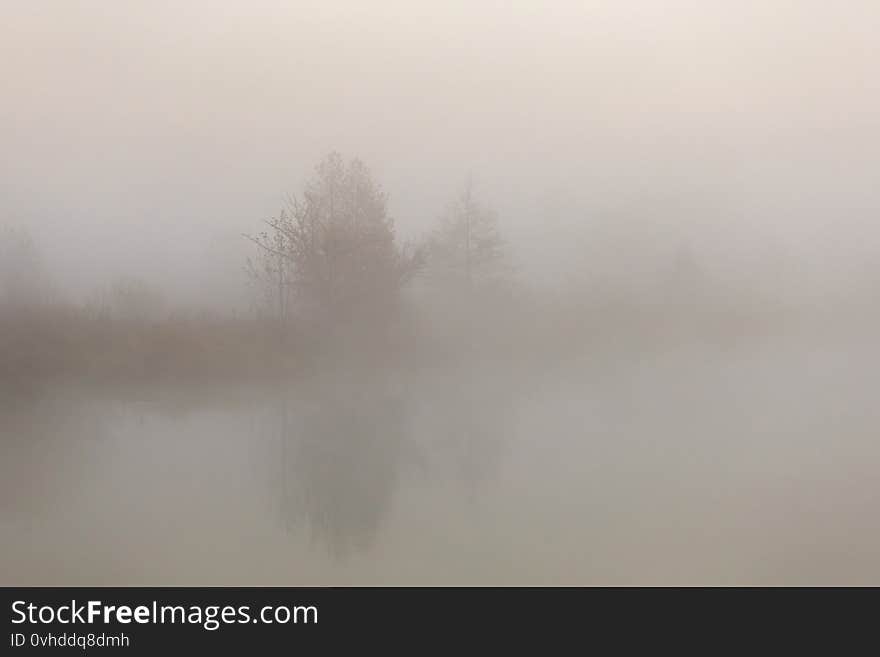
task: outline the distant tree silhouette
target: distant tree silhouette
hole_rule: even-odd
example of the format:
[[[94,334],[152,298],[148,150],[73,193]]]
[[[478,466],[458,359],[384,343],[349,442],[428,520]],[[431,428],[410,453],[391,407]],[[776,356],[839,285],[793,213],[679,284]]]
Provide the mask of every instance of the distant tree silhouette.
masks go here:
[[[256,236],[246,236],[260,247],[260,264],[251,266],[251,274],[266,283],[276,296],[278,314],[285,318],[291,311],[291,302],[303,309],[332,320],[350,319],[365,314],[382,317],[396,304],[402,287],[420,268],[421,252],[397,245],[393,221],[387,211],[387,195],[375,181],[366,165],[356,158],[346,163],[340,154],[333,152],[317,165],[314,177],[306,186],[301,198],[291,197],[278,217],[266,221],[267,230]]]
[[[115,281],[109,291],[108,300],[110,315],[115,318],[139,321],[160,318],[165,308],[165,300],[160,292],[142,279],[126,276]]]
[[[504,241],[499,233],[495,211],[477,199],[472,179],[469,177],[457,197],[449,204],[440,218],[439,225],[430,238],[428,249],[429,262],[434,276],[454,285],[464,285],[469,291],[476,285],[497,277],[502,271]]]
[[[39,249],[28,231],[4,227],[0,232],[0,305],[5,305],[18,307],[38,305],[47,302],[52,295],[52,285]]]

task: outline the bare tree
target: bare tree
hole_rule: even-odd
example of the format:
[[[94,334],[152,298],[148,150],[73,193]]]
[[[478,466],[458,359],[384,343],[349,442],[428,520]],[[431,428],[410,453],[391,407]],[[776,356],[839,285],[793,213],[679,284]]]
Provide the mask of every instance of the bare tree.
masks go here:
[[[420,250],[401,247],[396,243],[394,224],[387,212],[387,195],[373,179],[367,167],[357,158],[346,163],[338,153],[331,153],[316,167],[315,176],[307,185],[301,198],[291,197],[279,216],[265,221],[268,229],[258,236],[246,236],[260,248],[261,268],[252,267],[254,275],[258,271],[276,288],[280,316],[287,317],[291,311],[291,302],[295,301],[301,310],[307,310],[326,318],[341,319],[365,312],[383,313],[396,303],[401,288],[419,269],[422,259]]]
[[[293,292],[293,263],[289,260],[290,241],[285,232],[272,227],[271,231],[263,231],[258,236],[250,238],[261,246],[253,258],[247,258],[246,269],[251,284],[256,292],[256,300],[259,312],[275,318],[282,322],[286,322],[289,316]],[[286,222],[292,209],[288,207],[281,211],[278,221]]]

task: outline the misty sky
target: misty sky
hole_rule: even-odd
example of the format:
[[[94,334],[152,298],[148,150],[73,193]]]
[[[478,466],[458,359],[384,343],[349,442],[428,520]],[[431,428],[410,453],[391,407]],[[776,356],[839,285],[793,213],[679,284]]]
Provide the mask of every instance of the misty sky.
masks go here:
[[[68,288],[80,291],[108,283],[122,273],[140,276],[183,294],[241,284],[246,243],[238,236],[278,209],[284,193],[297,190],[317,160],[332,149],[364,158],[391,195],[391,210],[404,237],[421,235],[469,171],[501,215],[517,256],[528,272],[568,270],[601,255],[634,266],[636,252],[661,256],[686,240],[707,257],[745,270],[782,252],[811,258],[824,277],[862,275],[871,259],[880,262],[877,230],[880,160],[880,3],[871,0],[834,3],[815,0],[616,0],[572,2],[353,1],[348,3],[252,0],[122,2],[3,0],[0,5],[0,223],[29,226]],[[627,257],[595,244],[618,244]]]

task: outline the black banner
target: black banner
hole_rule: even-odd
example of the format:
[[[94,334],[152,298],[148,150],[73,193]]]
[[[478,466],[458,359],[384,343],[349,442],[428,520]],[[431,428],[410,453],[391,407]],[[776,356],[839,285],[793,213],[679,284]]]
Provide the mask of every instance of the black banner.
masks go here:
[[[15,588],[3,590],[5,630],[3,655],[62,649],[102,654],[107,651],[140,654],[228,651],[250,654],[255,650],[282,649],[392,651],[418,652],[440,646],[465,652],[477,642],[492,646],[540,649],[553,645],[585,648],[608,640],[618,647],[648,647],[692,642],[707,635],[710,641],[748,645],[751,640],[765,642],[770,632],[786,644],[815,636],[816,630],[841,620],[850,639],[857,630],[873,627],[871,607],[861,603],[859,590],[730,589],[420,588]],[[863,591],[873,601],[877,591]]]

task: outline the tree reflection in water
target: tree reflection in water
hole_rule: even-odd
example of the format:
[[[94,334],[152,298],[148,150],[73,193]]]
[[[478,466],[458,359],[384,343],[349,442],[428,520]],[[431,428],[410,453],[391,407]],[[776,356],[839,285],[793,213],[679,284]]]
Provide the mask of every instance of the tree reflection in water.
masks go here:
[[[398,398],[366,395],[358,390],[356,395],[334,394],[295,414],[287,407],[282,411],[281,478],[282,512],[288,530],[302,525],[335,556],[342,557],[367,548],[372,542],[390,508],[399,480],[403,456],[407,449],[407,420],[405,404]]]
[[[280,412],[279,488],[281,516],[288,531],[305,530],[335,557],[342,558],[371,547],[391,509],[396,494],[405,476],[416,474],[450,478],[466,497],[475,499],[483,484],[494,476],[501,461],[506,441],[503,421],[509,414],[497,399],[475,393],[472,386],[419,386],[417,381],[394,392],[366,383],[360,384],[335,384],[307,397],[310,401],[302,404],[281,403]]]
[[[12,394],[0,396],[0,514],[27,514],[47,511],[69,497],[88,477],[87,466],[92,466],[93,452],[89,449],[105,437],[106,431],[104,419],[92,404],[77,398],[68,398],[51,391],[36,388],[16,391]]]

